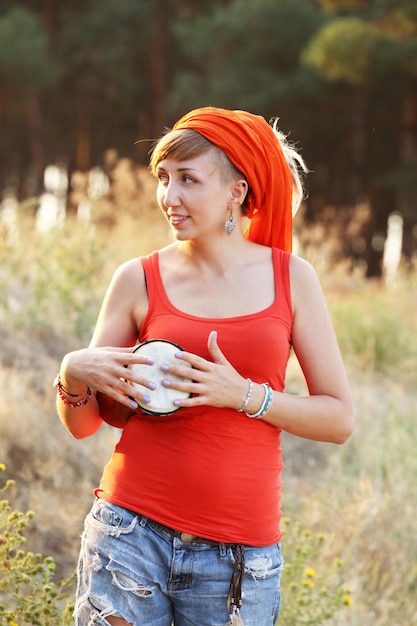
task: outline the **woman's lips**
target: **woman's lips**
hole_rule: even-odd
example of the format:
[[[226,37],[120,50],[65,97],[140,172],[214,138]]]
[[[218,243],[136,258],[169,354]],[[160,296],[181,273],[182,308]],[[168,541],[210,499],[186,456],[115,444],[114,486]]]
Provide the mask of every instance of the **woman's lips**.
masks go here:
[[[183,223],[188,219],[188,216],[181,216],[173,215],[169,217],[169,221],[172,226],[177,227],[181,225]]]

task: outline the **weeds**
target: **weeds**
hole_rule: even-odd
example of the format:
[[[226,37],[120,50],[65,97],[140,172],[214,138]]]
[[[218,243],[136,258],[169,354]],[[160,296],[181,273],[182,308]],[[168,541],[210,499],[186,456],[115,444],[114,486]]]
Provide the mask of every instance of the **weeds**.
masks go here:
[[[30,511],[23,513],[12,509],[8,500],[4,499],[0,501],[0,566],[1,570],[0,585],[0,625],[5,626],[65,626],[70,625],[73,607],[66,594],[71,584],[71,579],[64,581],[57,585],[53,581],[55,566],[54,558],[44,557],[40,554],[25,550],[26,539],[24,534],[28,525],[34,517],[34,513]],[[14,487],[14,480],[8,480],[0,489],[1,494]],[[0,463],[0,471],[5,471],[5,466]]]
[[[285,517],[282,521],[283,539],[286,553],[288,554],[282,578],[281,586],[283,602],[279,622],[287,626],[299,626],[303,625],[318,626],[326,622],[345,606],[350,607],[353,602],[350,590],[344,585],[342,572],[343,562],[340,558],[327,555],[329,540],[323,533],[315,534],[308,530],[303,528],[299,522],[294,522]]]

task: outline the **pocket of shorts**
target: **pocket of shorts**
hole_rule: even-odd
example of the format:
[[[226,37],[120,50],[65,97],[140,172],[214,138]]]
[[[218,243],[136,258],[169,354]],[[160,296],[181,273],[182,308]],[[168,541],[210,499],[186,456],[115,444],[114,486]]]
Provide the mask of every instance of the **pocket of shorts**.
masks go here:
[[[283,559],[281,554],[280,543],[265,547],[245,547],[244,573],[254,579],[259,580],[275,576],[283,570]],[[234,553],[231,549],[231,554],[234,563]]]
[[[137,522],[137,516],[132,512],[123,508],[101,499],[97,499],[94,503],[90,512],[87,518],[87,522],[99,528],[104,531],[110,532],[127,533],[132,531]]]

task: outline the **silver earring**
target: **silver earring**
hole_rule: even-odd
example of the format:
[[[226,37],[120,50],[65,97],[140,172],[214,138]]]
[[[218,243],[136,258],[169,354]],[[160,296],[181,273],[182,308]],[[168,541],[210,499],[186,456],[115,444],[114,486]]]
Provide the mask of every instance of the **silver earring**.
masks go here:
[[[230,211],[229,218],[226,220],[225,225],[225,229],[228,236],[230,236],[234,229],[236,224],[235,223],[233,219],[233,214],[231,208]]]

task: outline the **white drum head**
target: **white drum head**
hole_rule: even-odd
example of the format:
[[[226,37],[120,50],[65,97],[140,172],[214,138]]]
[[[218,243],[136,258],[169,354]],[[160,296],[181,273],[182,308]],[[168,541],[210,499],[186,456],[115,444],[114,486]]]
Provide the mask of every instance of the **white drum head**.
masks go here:
[[[141,352],[145,355],[153,358],[155,362],[152,366],[144,364],[136,364],[128,366],[128,368],[147,377],[156,383],[157,387],[155,391],[150,391],[146,388],[135,383],[131,383],[133,388],[132,397],[145,412],[156,415],[167,415],[176,412],[181,407],[175,407],[172,402],[177,399],[189,398],[190,394],[173,389],[163,387],[161,383],[163,379],[180,380],[184,379],[169,372],[163,372],[160,368],[161,363],[178,364],[178,359],[175,358],[175,353],[182,350],[180,346],[172,342],[161,339],[154,339],[142,343],[134,349],[134,352]],[[135,388],[140,389],[142,393],[146,389],[148,397],[151,397],[151,402],[146,404],[136,397],[134,391]],[[185,361],[181,363],[190,367],[192,366]]]

